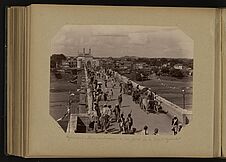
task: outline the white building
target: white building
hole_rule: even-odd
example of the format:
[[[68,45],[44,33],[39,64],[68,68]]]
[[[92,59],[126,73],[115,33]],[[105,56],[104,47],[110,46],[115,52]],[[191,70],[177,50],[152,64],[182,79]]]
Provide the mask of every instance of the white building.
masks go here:
[[[183,69],[183,65],[181,64],[175,64],[174,67],[174,69],[182,70]]]
[[[100,66],[100,63],[98,59],[93,59],[93,66],[97,67]]]
[[[79,52],[78,54],[77,61],[77,68],[81,68],[85,65],[89,66],[87,67],[92,67],[93,65],[93,60],[94,60],[92,55],[91,53],[91,49],[89,49],[89,50],[86,54],[86,51],[84,47],[82,53]]]
[[[69,62],[69,67],[73,68],[77,67],[77,61],[76,57],[68,56],[67,59],[68,64]]]

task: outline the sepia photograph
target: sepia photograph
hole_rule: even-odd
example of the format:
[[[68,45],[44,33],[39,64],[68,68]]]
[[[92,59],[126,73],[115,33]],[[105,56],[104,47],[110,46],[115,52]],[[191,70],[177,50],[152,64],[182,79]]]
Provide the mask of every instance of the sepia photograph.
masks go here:
[[[194,41],[185,33],[179,28],[175,26],[149,26],[127,25],[64,25],[52,39],[51,45],[50,70],[50,100],[49,114],[59,125],[65,133],[84,133],[107,134],[136,135],[176,135],[182,133],[188,124],[192,123],[193,70],[193,63]]]

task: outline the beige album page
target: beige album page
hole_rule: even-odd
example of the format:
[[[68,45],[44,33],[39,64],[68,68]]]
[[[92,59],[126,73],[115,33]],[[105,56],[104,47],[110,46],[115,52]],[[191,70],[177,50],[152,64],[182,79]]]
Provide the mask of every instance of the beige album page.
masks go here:
[[[226,46],[225,48],[226,39],[225,35],[226,29],[226,13],[225,9],[222,9],[222,80],[223,78],[222,85],[222,116],[222,156],[225,157],[226,147],[226,141],[225,137],[226,131],[226,118],[225,120],[226,111],[225,107],[226,103],[225,87],[226,79],[225,73],[226,69],[226,56],[225,58],[226,52]]]
[[[32,5],[31,10],[30,75],[30,102],[28,127],[29,133],[27,152],[27,157],[161,157],[210,157],[218,155],[216,136],[214,132],[215,104],[214,100],[215,90],[215,63],[217,55],[215,46],[216,34],[216,9],[194,8],[121,7],[99,6],[40,5]]]

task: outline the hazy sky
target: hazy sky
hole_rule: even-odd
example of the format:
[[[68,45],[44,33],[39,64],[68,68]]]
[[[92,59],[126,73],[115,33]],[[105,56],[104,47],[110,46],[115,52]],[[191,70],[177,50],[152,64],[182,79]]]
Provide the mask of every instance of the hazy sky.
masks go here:
[[[87,51],[91,47],[93,56],[110,56],[114,57],[129,56],[150,57],[183,58],[193,58],[193,40],[189,37],[177,27],[169,27],[147,26],[109,25],[65,25],[56,35],[52,41],[52,53],[62,53],[69,56],[74,56],[78,55],[78,50],[81,51],[84,47]]]

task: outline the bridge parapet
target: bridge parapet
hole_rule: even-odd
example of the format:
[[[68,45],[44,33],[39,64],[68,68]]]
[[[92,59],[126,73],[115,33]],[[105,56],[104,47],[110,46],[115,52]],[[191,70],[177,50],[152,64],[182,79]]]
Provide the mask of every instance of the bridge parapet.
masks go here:
[[[169,113],[167,113],[170,117],[177,116],[178,120],[184,125],[188,124],[191,120],[192,116],[192,112],[188,110],[184,109],[183,109],[180,107],[171,102],[160,96],[156,95],[156,99],[161,102],[161,104],[164,110],[165,110]]]
[[[84,68],[85,72],[85,78],[86,88],[87,98],[87,102],[88,114],[91,115],[92,115],[93,111],[92,109],[93,105],[93,101],[92,94],[91,90],[88,84],[89,84],[89,80],[87,72],[87,70],[88,69]]]

